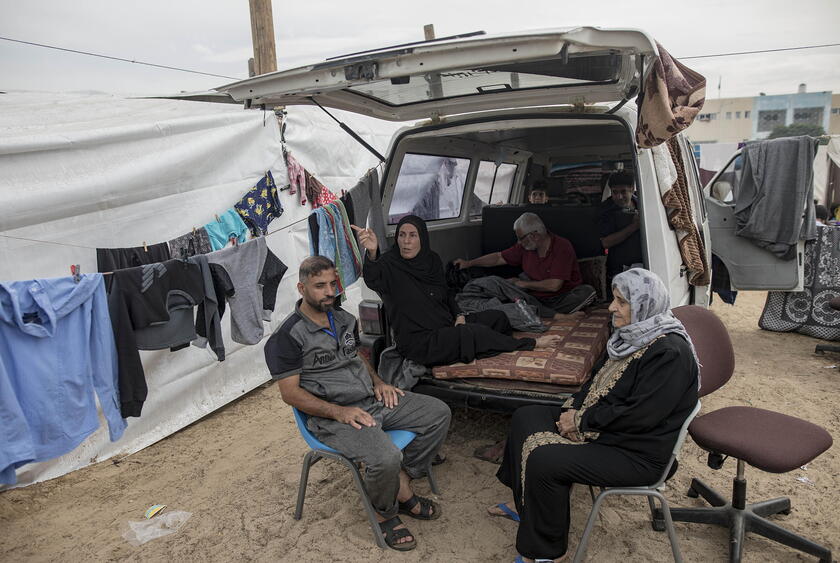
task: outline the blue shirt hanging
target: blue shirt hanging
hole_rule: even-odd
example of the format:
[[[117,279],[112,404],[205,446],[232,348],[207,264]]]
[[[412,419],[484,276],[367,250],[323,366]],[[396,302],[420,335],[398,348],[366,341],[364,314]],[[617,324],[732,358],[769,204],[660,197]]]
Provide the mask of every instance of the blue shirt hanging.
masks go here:
[[[51,459],[71,451],[100,426],[94,395],[95,391],[108,424],[111,440],[116,441],[122,436],[126,424],[120,413],[117,379],[117,361],[102,274],[86,274],[76,284],[71,277],[0,283],[0,429],[0,484],[15,484],[15,468],[27,463]]]

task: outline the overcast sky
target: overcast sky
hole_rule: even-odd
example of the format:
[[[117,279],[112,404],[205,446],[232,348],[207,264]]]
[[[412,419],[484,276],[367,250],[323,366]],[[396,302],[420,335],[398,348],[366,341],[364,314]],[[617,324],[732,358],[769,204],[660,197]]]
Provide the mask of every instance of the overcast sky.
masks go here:
[[[433,23],[438,37],[477,30],[497,33],[529,29],[583,25],[639,28],[648,32],[676,57],[835,43],[840,43],[840,0],[708,0],[704,2],[525,0],[516,2],[491,0],[341,1],[310,0],[306,2],[273,2],[273,13],[279,69],[291,68],[336,55],[422,39],[424,24]],[[248,2],[244,0],[146,0],[139,2],[92,0],[40,0],[36,2],[0,0],[0,36],[239,78],[247,77],[247,60],[252,54]],[[116,93],[157,94],[210,89],[230,80],[107,60],[0,40],[0,90],[80,91],[93,90]],[[793,93],[801,82],[811,91],[831,90],[840,94],[840,46],[810,50],[683,61],[708,78],[708,98],[721,97]]]

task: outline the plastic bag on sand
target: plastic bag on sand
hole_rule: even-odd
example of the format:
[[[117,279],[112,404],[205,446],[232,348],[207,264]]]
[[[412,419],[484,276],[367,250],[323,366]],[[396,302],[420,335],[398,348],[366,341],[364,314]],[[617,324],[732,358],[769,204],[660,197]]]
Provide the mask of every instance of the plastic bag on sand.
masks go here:
[[[159,515],[151,519],[140,521],[127,521],[127,529],[122,535],[131,545],[138,546],[156,538],[168,535],[177,531],[191,516],[191,512],[179,511],[173,511]]]

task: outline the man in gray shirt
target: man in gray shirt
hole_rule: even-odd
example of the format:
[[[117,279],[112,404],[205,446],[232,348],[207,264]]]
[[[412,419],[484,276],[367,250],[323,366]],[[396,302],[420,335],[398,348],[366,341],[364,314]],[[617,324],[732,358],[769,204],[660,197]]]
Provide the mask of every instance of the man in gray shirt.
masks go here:
[[[441,513],[440,505],[430,500],[413,494],[409,480],[424,476],[446,436],[451,416],[448,406],[438,399],[401,390],[383,382],[356,350],[358,335],[355,316],[338,307],[334,307],[337,279],[335,267],[329,259],[313,255],[301,263],[297,288],[303,298],[296,303],[295,309],[269,339],[265,347],[266,362],[273,379],[277,380],[284,402],[309,415],[307,426],[316,438],[355,461],[365,464],[365,486],[380,523],[387,544],[396,550],[405,551],[416,548],[416,540],[398,517],[398,513],[425,520],[437,519]],[[401,453],[384,431],[393,429],[410,430],[418,435]]]

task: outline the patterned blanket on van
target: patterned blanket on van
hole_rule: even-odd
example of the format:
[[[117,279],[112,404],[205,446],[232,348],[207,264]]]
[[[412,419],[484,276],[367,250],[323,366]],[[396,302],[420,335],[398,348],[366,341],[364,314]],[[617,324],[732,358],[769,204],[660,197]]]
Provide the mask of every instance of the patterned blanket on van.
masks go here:
[[[438,379],[485,378],[515,380],[577,387],[586,382],[590,375],[594,365],[604,352],[609,334],[610,313],[603,308],[591,311],[583,318],[576,320],[553,321],[546,333],[514,333],[514,336],[527,336],[535,338],[540,336],[557,335],[561,337],[561,342],[555,349],[547,350],[517,351],[475,361],[468,364],[459,363],[433,368],[432,375]]]

